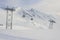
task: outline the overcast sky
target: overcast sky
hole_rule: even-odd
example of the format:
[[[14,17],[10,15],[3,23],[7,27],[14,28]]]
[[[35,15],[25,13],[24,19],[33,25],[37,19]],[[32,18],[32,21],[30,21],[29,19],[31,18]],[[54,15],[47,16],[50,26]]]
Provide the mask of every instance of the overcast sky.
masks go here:
[[[46,13],[48,13],[55,14],[60,16],[60,0],[41,0],[43,1],[39,2],[34,5],[31,5],[35,8],[41,9],[39,10]]]
[[[7,6],[5,5],[15,6],[26,7],[37,3],[41,0],[0,0],[0,6]]]
[[[36,8],[45,13],[55,14],[60,16],[60,0],[0,0],[0,8],[1,6],[4,7],[8,5],[9,6],[21,7],[30,8],[28,7],[35,8]]]

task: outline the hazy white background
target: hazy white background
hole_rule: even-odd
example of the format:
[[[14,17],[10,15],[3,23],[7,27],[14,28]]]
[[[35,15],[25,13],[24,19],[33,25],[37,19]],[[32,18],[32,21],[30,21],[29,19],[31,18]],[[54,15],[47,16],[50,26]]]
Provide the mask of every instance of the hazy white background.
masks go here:
[[[14,16],[14,17],[13,21],[14,19],[13,23],[15,23],[14,27],[17,27],[15,29],[17,30],[7,30],[3,31],[5,30],[0,30],[0,39],[2,40],[14,40],[12,39],[17,40],[32,40],[30,39],[34,40],[32,39],[37,40],[60,40],[60,0],[0,0],[0,7],[4,7],[3,8],[7,6],[8,5],[10,7],[16,7],[17,12],[16,10]],[[29,27],[31,26],[27,27],[21,26],[20,25],[19,23],[28,21],[24,19],[19,17],[20,16],[16,13],[21,9],[19,8],[28,8],[26,9],[32,8],[36,9],[44,13],[52,15],[56,18],[56,24],[54,24],[54,29],[51,30],[47,29],[49,30],[45,29],[41,30],[39,29]],[[0,9],[0,22],[2,25],[3,23],[5,27],[6,15],[6,11],[2,9]],[[21,31],[16,31],[19,30]],[[25,22],[24,24],[26,24]],[[17,25],[18,23],[18,27]],[[27,22],[27,24],[28,24],[28,23]],[[43,24],[43,26],[44,26],[44,25]],[[7,38],[8,36],[8,39]],[[21,39],[21,37],[22,37],[22,38]]]

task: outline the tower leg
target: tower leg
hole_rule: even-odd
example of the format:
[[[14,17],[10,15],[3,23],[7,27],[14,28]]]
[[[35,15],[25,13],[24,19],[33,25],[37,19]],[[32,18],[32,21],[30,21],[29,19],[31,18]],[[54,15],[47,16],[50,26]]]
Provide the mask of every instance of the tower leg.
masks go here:
[[[13,20],[13,11],[11,11],[11,30],[12,28],[13,24],[12,26]]]
[[[6,18],[6,30],[8,26],[7,27],[8,21],[7,23],[8,19],[8,11],[7,9]]]
[[[53,29],[53,23],[50,22],[49,27],[49,29]]]

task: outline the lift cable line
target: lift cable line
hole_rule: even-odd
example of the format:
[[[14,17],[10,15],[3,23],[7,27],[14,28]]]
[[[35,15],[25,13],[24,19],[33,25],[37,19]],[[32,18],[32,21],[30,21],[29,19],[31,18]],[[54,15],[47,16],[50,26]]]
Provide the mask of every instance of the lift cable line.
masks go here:
[[[23,16],[21,17],[25,18],[26,16],[27,15],[31,17],[30,21],[31,20],[33,24],[34,25],[36,24],[33,23],[34,17],[33,19],[33,15],[32,15],[28,12],[26,10],[24,11],[23,12]]]
[[[12,25],[13,15],[13,11],[15,11],[15,9],[13,8],[9,8],[7,5],[7,8],[1,8],[7,11],[6,18],[6,29],[9,29],[7,28],[12,29]],[[8,12],[11,11],[11,13]]]
[[[27,12],[23,11],[23,13],[24,13],[22,17],[25,17],[27,15],[31,17],[31,20],[33,20],[33,16],[31,15]]]

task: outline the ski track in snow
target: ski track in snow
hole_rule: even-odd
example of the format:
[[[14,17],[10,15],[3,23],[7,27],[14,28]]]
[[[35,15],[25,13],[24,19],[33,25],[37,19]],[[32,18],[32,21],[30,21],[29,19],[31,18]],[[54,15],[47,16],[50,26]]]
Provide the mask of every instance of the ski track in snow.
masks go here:
[[[31,39],[19,37],[17,37],[5,34],[1,33],[0,34],[0,39],[7,40],[33,40]]]

